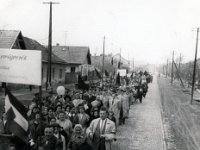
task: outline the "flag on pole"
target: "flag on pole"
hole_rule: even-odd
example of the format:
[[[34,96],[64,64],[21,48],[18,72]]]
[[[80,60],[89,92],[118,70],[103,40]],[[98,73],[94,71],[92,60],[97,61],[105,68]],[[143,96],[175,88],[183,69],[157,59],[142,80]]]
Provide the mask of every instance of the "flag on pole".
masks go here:
[[[113,65],[113,58],[112,56],[111,64]]]
[[[108,78],[109,74],[107,70],[106,71],[105,69],[105,74]]]
[[[88,85],[85,83],[80,75],[78,75],[78,89],[87,90],[89,90],[89,85]]]
[[[133,78],[133,71],[130,77],[132,80]]]
[[[101,75],[97,69],[95,67],[95,71],[98,78],[101,79]]]
[[[123,66],[123,63],[119,61],[118,64],[118,69],[122,68],[121,67],[122,64]]]
[[[120,74],[118,72],[116,79],[116,85],[119,86],[121,85],[120,78]]]
[[[7,119],[6,121],[7,125],[7,129],[11,132],[18,137],[27,144],[28,144],[29,139],[28,136],[28,129],[29,127],[27,119],[27,110],[23,104],[18,100],[17,99],[17,98],[12,95],[10,91],[6,88],[5,105],[5,111]]]
[[[118,63],[118,69],[120,69],[120,60]]]

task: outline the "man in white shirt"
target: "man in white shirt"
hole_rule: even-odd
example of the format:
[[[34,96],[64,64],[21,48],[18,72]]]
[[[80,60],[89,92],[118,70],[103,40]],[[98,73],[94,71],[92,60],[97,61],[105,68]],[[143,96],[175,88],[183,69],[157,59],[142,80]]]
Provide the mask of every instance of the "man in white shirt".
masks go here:
[[[94,119],[91,123],[87,131],[88,138],[89,137],[92,141],[92,145],[94,150],[110,150],[112,147],[112,141],[114,140],[114,136],[116,131],[115,124],[114,122],[107,118],[107,109],[105,107],[101,107],[100,112],[100,118]]]

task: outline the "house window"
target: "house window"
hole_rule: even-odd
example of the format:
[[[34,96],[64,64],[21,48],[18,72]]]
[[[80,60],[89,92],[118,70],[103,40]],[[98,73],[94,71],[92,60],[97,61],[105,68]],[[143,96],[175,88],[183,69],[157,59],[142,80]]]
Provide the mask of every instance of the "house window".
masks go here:
[[[75,67],[71,67],[71,73],[75,73]]]
[[[52,77],[54,81],[55,78],[55,68],[53,68],[53,70]]]
[[[61,68],[59,71],[59,78],[61,79],[62,78],[62,74],[63,70]]]

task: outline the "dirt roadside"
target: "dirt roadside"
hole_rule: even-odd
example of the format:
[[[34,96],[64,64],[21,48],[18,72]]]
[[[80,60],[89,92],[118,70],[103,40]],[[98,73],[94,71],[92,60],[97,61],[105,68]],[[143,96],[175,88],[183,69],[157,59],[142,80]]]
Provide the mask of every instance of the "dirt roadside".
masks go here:
[[[194,102],[191,106],[190,101],[190,95],[187,93],[183,92],[184,90],[180,87],[176,85],[171,85],[169,79],[167,79],[163,77],[158,77],[157,82],[158,82],[161,100],[162,108],[162,112],[163,124],[165,133],[165,137],[166,145],[167,150],[196,150],[200,149],[200,132],[199,128],[200,124],[200,103],[196,102]]]

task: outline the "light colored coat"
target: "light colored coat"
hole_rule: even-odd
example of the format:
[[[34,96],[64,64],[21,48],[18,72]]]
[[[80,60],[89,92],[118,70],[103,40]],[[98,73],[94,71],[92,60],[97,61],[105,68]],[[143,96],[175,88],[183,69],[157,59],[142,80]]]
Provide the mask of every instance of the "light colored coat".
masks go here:
[[[117,97],[114,98],[114,103],[110,105],[109,111],[110,110],[114,112],[114,115],[116,119],[116,124],[118,127],[119,123],[120,114],[121,106],[121,100]]]
[[[106,150],[113,150],[112,147],[112,143],[115,137],[116,130],[115,125],[115,123],[107,118],[106,124],[105,127],[105,132],[104,134],[105,138],[105,142]],[[92,139],[95,132],[97,128],[98,124],[100,120],[100,118],[96,118],[98,119],[94,119],[91,123],[86,132],[87,136]]]
[[[123,118],[127,118],[128,117],[129,107],[130,109],[129,100],[129,96],[127,94],[123,94],[125,95],[122,95],[122,100],[121,98],[122,102],[123,114]]]
[[[79,120],[79,124],[81,124],[83,128],[86,128],[87,126],[87,124],[89,120],[89,115],[85,113],[82,114],[82,118],[80,113],[79,112],[78,116]]]

